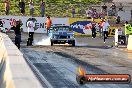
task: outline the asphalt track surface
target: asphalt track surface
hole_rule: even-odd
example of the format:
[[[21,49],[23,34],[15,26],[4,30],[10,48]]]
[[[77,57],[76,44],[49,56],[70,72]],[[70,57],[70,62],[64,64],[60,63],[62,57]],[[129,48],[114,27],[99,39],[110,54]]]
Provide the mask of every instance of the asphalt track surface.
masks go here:
[[[99,38],[93,39],[90,37],[81,37],[77,38],[76,37],[77,41],[76,47],[72,47],[67,45],[57,45],[53,46],[47,45],[42,45],[26,46],[26,42],[27,34],[23,34],[24,36],[22,42],[22,46],[21,50],[23,53],[28,63],[31,67],[35,74],[38,78],[44,87],[53,88],[132,88],[132,84],[91,84],[79,85],[76,80],[76,76],[78,69],[79,65],[83,66],[87,73],[90,74],[128,74],[132,75],[132,55],[131,53],[127,53],[121,50],[116,49],[111,47],[113,39],[109,38],[106,43],[107,44],[103,44],[103,40]],[[35,35],[35,40],[41,40],[43,39],[39,36],[43,36],[44,40],[47,39],[45,35],[37,35],[39,34]],[[12,39],[14,38],[11,35]]]

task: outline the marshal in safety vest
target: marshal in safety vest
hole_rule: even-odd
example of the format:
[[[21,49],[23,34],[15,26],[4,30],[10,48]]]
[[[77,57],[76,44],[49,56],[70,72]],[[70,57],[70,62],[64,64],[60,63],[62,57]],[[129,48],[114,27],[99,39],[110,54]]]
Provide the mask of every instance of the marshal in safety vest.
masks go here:
[[[125,35],[129,35],[132,34],[132,28],[131,24],[125,24]]]

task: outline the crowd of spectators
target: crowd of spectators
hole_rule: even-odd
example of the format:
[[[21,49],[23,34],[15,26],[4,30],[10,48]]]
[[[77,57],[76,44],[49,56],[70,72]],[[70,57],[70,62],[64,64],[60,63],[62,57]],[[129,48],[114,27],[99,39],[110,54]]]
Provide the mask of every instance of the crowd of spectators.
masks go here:
[[[97,10],[93,7],[89,7],[88,10],[86,10],[86,14],[88,18],[95,18],[96,19],[96,18],[104,18],[105,16],[116,16],[117,14],[116,13],[117,13],[117,11],[123,11],[123,6],[121,2],[120,5],[118,6],[118,8],[117,7],[113,2],[109,9],[108,9],[108,6],[105,3],[101,6],[101,12],[97,12]],[[117,10],[117,9],[119,9]]]
[[[112,4],[109,9],[108,7],[105,3],[101,6],[101,10],[99,13],[94,7],[90,7],[86,10],[86,14],[88,18],[92,18],[96,19],[99,18],[106,18],[104,17],[108,15],[111,16],[116,16],[117,11],[117,7],[113,2]],[[20,0],[18,5],[17,6],[19,7],[21,15],[25,15],[25,8],[28,3],[29,7],[30,11],[30,16],[34,16],[34,13],[36,9],[35,8],[35,2],[34,4],[33,0],[29,0],[31,1],[29,3],[26,2],[25,4],[24,0]],[[40,8],[39,11],[42,17],[46,16],[45,15],[45,10],[46,6],[44,0],[41,0],[40,4]],[[10,0],[4,0],[5,6],[5,14],[8,15],[9,15],[10,11],[11,4]],[[77,13],[74,7],[72,7],[71,12],[72,15],[71,16],[73,19]],[[121,2],[120,5],[118,7],[118,11],[123,11],[123,6]]]
[[[20,0],[18,5],[17,6],[19,7],[20,11],[21,14],[24,15],[25,15],[25,7],[27,3],[24,2],[24,0]],[[4,0],[5,8],[5,14],[8,15],[9,15],[10,11],[11,4],[10,0]],[[43,18],[45,14],[45,2],[42,0],[41,0],[40,5],[40,13]],[[27,4],[29,4],[30,14],[32,16],[34,16],[34,10],[35,12],[34,3],[32,0],[29,0],[31,1]]]
[[[86,11],[87,17],[90,18],[96,18],[94,19],[99,18],[103,18],[104,17],[102,13],[99,13],[96,11],[97,10],[92,7],[89,7],[88,11],[87,9]]]

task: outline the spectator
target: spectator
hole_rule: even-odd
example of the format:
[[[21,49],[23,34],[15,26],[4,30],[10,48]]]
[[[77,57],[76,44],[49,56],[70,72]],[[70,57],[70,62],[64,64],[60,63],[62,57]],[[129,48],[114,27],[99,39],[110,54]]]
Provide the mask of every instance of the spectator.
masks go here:
[[[92,13],[93,16],[91,17],[95,18],[93,19],[98,18],[98,14],[95,8],[93,11],[93,15]]]
[[[87,9],[85,10],[87,18],[89,18],[88,12],[90,11]]]
[[[29,6],[30,8],[30,15],[33,16],[34,12],[34,4],[32,0],[30,0]]]
[[[102,33],[103,28],[102,24],[103,25],[104,20],[102,18],[101,21],[99,23],[99,28],[100,38],[103,34]]]
[[[119,24],[120,22],[120,16],[117,16],[116,20],[116,24]]]
[[[22,20],[17,20],[15,24],[11,29],[13,29],[15,33],[15,44],[18,48],[19,50],[20,48],[21,36],[21,26],[23,25],[21,21]]]
[[[75,8],[72,8],[72,18],[76,17],[75,16]]]
[[[3,23],[1,18],[0,21],[0,27],[3,27]]]
[[[25,4],[24,0],[20,0],[19,5],[20,10],[22,15],[26,14],[25,13]]]
[[[93,7],[89,7],[88,15],[90,18],[94,18],[93,17],[94,8]]]
[[[44,17],[45,9],[45,2],[42,0],[40,4],[41,14],[42,17]]]
[[[105,3],[104,4],[102,7],[102,13],[107,14],[107,7]]]
[[[99,23],[97,21],[95,26],[96,32],[99,32],[100,27],[99,29]]]
[[[47,31],[47,36],[49,32],[49,30],[52,24],[52,19],[51,21],[50,16],[47,16],[47,19],[45,23]]]
[[[127,23],[129,22],[127,20],[125,23],[125,30],[126,42],[126,46],[128,43],[128,38],[130,33],[129,33],[131,29],[131,24]]]
[[[10,5],[10,1],[9,0],[5,0],[5,14],[8,15],[9,15]]]
[[[2,32],[3,27],[3,23],[1,18],[0,20],[0,32]]]
[[[103,30],[104,39],[104,43],[105,43],[105,39],[107,39],[108,35],[108,29],[110,25],[109,24],[107,20],[106,18],[102,24]]]
[[[96,23],[93,18],[91,23],[92,27],[91,29],[92,31],[92,38],[95,38],[96,36]]]
[[[104,18],[105,18],[105,15],[102,11],[100,14],[99,12],[98,18],[101,18],[99,19]]]
[[[31,20],[27,22],[27,24],[29,36],[27,43],[27,46],[32,45],[34,38],[35,25],[33,22],[34,18],[31,19]]]
[[[116,10],[116,5],[113,3],[110,8],[112,9],[112,16],[115,16]]]
[[[120,4],[119,9],[119,11],[123,11],[123,7],[121,2]]]

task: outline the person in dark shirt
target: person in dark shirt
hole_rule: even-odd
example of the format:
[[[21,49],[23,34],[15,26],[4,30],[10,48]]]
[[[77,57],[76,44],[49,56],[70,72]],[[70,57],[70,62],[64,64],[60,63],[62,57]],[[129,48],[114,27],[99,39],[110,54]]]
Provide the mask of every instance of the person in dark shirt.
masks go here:
[[[8,15],[9,15],[10,5],[10,0],[4,0],[5,6],[5,14]]]
[[[104,4],[102,7],[102,11],[105,15],[107,12],[107,7],[105,3]]]
[[[16,25],[15,25],[10,29],[13,29],[15,33],[15,44],[18,48],[19,50],[20,48],[21,36],[21,28],[22,24],[20,20],[18,20],[17,22],[16,20]]]
[[[112,16],[115,16],[116,12],[116,5],[113,3],[110,8],[112,9]]]
[[[45,9],[45,2],[42,0],[40,4],[41,16],[44,17]]]
[[[119,10],[119,11],[123,11],[123,7],[122,3],[120,3]]]
[[[2,19],[0,19],[0,32],[2,32],[2,30],[3,24]]]
[[[119,24],[120,22],[120,16],[117,16],[116,20],[116,24]]]
[[[3,23],[1,18],[0,21],[0,27],[3,27]]]
[[[75,9],[73,6],[71,13],[72,13],[72,18],[76,17],[75,16],[75,12],[76,14]]]
[[[91,27],[92,33],[92,38],[95,38],[96,36],[96,30],[95,25],[96,27],[96,23],[93,18],[91,23],[92,27],[92,29]]]
[[[25,13],[25,4],[24,0],[20,0],[19,5],[20,10],[22,15],[26,14]]]

